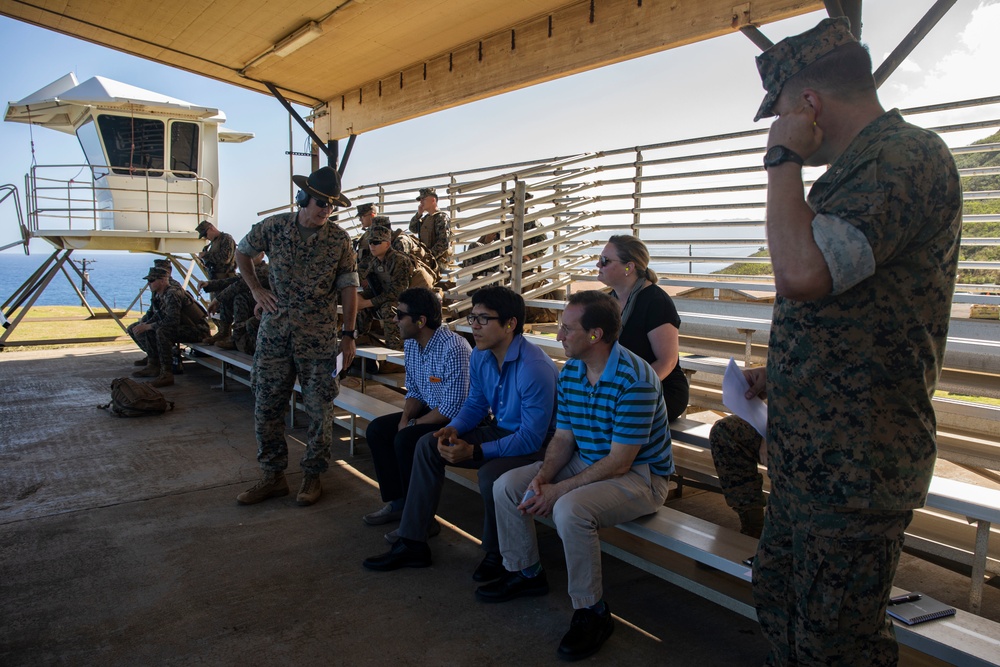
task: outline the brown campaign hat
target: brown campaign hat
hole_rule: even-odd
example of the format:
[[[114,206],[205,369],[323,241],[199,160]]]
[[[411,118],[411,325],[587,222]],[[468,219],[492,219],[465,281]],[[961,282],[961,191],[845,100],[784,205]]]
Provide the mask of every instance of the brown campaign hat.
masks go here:
[[[772,109],[779,96],[784,85],[794,75],[842,45],[857,41],[850,31],[850,21],[845,17],[825,19],[813,28],[803,33],[786,38],[765,51],[755,59],[766,94],[754,119],[756,121],[762,118],[774,115]]]
[[[293,175],[292,179],[296,186],[314,198],[324,199],[337,206],[344,207],[352,205],[350,200],[342,194],[340,177],[337,171],[331,167],[327,166],[314,172],[307,177],[299,175]]]

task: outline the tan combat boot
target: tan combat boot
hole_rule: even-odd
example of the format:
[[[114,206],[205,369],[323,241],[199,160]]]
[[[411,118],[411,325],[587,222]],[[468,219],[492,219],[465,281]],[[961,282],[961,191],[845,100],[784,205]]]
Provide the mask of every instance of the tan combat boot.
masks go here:
[[[262,478],[254,486],[238,495],[237,498],[238,503],[245,505],[255,504],[267,499],[277,497],[288,495],[289,489],[284,473],[280,471],[276,472],[270,471],[265,471]]]
[[[232,331],[232,323],[224,323],[220,322],[216,333],[202,340],[202,344],[214,344],[223,339],[230,338]]]
[[[305,473],[303,476],[297,496],[296,501],[299,506],[308,506],[313,504],[320,498],[322,491],[321,481],[318,475]]]
[[[236,350],[236,345],[231,336],[227,336],[229,337],[222,338],[215,341],[215,346],[221,349],[230,350]]]
[[[150,360],[150,362],[143,368],[132,373],[133,377],[141,378],[142,377],[156,377],[160,375],[160,365],[158,361]]]
[[[159,373],[157,377],[148,384],[156,388],[170,386],[174,384],[174,374],[168,370],[164,372]]]

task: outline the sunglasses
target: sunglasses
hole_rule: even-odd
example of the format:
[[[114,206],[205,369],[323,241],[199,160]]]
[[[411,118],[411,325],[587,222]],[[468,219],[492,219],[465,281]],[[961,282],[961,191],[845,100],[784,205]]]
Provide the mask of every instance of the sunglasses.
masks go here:
[[[369,241],[369,246],[375,246],[383,244],[389,242],[386,240],[382,240],[380,241]]]
[[[411,313],[407,311],[402,311],[397,308],[393,308],[392,312],[396,319],[401,320],[408,316],[412,317]]]
[[[313,196],[312,198],[313,200],[319,208],[332,208],[334,205],[334,201],[324,198],[323,199]]]
[[[598,260],[598,265],[603,268],[609,264],[609,263],[614,262],[625,263],[620,260],[601,255]]]

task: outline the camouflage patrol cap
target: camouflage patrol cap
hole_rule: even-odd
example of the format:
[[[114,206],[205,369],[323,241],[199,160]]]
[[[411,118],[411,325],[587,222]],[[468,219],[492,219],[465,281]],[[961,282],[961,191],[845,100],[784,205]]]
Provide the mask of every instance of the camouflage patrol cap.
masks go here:
[[[361,204],[356,207],[357,215],[359,217],[371,212],[375,209],[375,204],[371,202]]]
[[[170,274],[168,272],[165,268],[155,267],[150,268],[148,274],[143,278],[148,281],[166,277]]]
[[[169,260],[165,259],[154,259],[153,262],[154,266],[158,268],[162,268],[170,272],[172,267]]]
[[[382,226],[391,229],[390,217],[383,215],[379,216],[375,216],[373,219],[373,226]]]
[[[845,17],[825,19],[813,28],[803,33],[789,37],[779,42],[756,57],[756,63],[766,94],[754,119],[755,121],[775,115],[772,109],[779,96],[784,85],[794,75],[840,46],[857,41],[851,32],[849,19]]]
[[[391,240],[391,230],[387,227],[378,225],[380,226],[373,226],[368,233],[368,239],[369,245]]]
[[[207,236],[207,232],[208,226],[211,224],[208,220],[204,220],[198,224],[195,230],[198,234],[200,238],[204,238]]]
[[[419,201],[428,196],[433,196],[436,200],[438,197],[435,188],[420,188],[418,196],[415,201]]]

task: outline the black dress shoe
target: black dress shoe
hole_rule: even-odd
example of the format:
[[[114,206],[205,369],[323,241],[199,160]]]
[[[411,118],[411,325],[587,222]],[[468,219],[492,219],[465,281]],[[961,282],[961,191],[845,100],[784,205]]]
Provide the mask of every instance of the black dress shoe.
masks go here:
[[[614,624],[610,610],[607,606],[604,616],[592,610],[584,608],[576,610],[573,616],[570,629],[564,636],[558,648],[558,656],[564,660],[573,661],[580,660],[595,654],[612,633],[614,628]]]
[[[503,565],[502,558],[500,554],[493,552],[488,552],[472,575],[473,580],[480,582],[490,582],[504,576],[507,572]]]
[[[400,539],[395,543],[390,551],[384,554],[368,558],[363,561],[363,566],[368,569],[378,571],[390,571],[406,567],[420,568],[429,566],[433,563],[429,547],[423,543]]]
[[[519,597],[544,595],[548,593],[549,589],[545,572],[541,571],[536,577],[530,578],[524,576],[519,572],[507,572],[498,580],[479,587],[476,591],[476,597],[482,602],[505,602]]]

